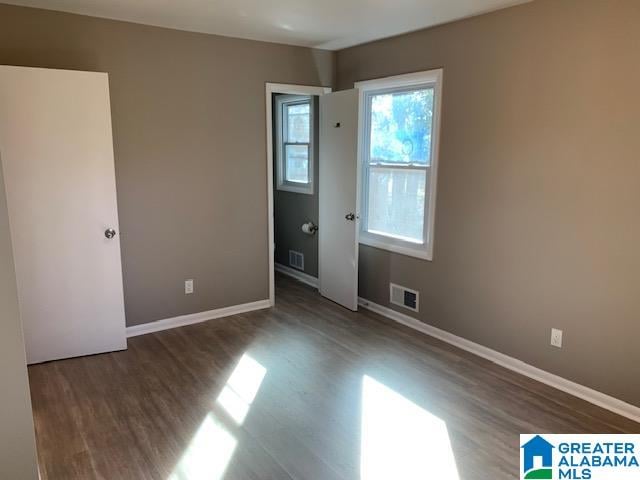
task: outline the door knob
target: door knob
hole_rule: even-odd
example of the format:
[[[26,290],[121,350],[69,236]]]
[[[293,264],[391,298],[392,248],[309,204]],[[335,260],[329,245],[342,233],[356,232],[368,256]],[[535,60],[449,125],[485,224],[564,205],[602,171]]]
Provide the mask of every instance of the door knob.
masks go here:
[[[354,213],[347,213],[349,214],[345,215],[345,219],[349,221],[354,221],[356,217]]]
[[[115,229],[109,228],[106,230],[105,230],[104,234],[107,239],[111,239],[115,237],[116,233]]]

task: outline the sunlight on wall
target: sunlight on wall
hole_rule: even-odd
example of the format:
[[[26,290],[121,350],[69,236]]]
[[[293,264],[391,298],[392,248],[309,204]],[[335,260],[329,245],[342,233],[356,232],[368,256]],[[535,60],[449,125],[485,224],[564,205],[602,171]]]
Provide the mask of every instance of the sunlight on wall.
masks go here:
[[[222,479],[236,447],[237,441],[234,436],[210,413],[205,419],[194,437],[185,453],[168,480],[218,480]]]
[[[365,375],[363,379],[362,390],[361,461],[361,480],[386,480],[394,478],[406,480],[431,478],[441,480],[459,480],[456,464],[445,422],[374,379]]]
[[[242,424],[259,389],[266,372],[265,368],[246,353],[241,359],[217,399],[217,404],[221,406],[239,425]]]

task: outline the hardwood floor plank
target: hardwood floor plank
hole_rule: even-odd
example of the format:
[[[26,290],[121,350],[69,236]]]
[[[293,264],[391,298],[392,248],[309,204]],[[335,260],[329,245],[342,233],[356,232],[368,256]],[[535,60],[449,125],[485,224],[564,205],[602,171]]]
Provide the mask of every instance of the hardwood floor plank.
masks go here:
[[[289,278],[278,276],[276,307],[130,339],[127,351],[48,363],[29,367],[39,459],[43,479],[126,479],[181,480],[205,478],[252,479],[360,479],[362,456],[368,445],[364,414],[378,399],[365,397],[367,387],[406,408],[381,410],[377,418],[393,420],[404,411],[414,411],[444,428],[442,441],[450,441],[460,480],[509,479],[518,475],[519,433],[640,433],[640,425],[367,311],[351,312],[319,296],[314,290]],[[208,471],[204,478],[193,473]]]

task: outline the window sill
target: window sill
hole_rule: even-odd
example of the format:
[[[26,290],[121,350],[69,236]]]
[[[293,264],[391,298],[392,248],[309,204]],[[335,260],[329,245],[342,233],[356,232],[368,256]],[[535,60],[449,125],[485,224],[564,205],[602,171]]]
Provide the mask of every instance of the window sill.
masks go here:
[[[277,186],[277,190],[281,191],[285,191],[289,192],[302,194],[313,195],[314,193],[312,186],[306,186],[302,185],[298,186],[289,184],[282,184]]]
[[[417,248],[412,246],[408,243],[398,244],[400,243],[393,243],[393,239],[386,240],[386,238],[378,236],[374,236],[366,232],[360,232],[359,243],[376,248],[428,261],[433,261],[433,255],[429,248],[425,248],[421,246]]]

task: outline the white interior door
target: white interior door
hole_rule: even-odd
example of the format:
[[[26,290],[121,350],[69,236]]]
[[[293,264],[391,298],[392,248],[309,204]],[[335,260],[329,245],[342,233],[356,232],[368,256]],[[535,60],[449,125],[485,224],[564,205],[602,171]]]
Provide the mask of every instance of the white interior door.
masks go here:
[[[322,295],[351,310],[357,310],[358,284],[358,116],[359,95],[357,90],[348,90],[324,95],[320,97],[319,189],[319,290]]]
[[[124,306],[119,237],[107,238],[118,226],[108,79],[107,74],[56,70],[0,66],[0,156],[3,165],[20,305],[28,364],[70,357],[126,349]]]

